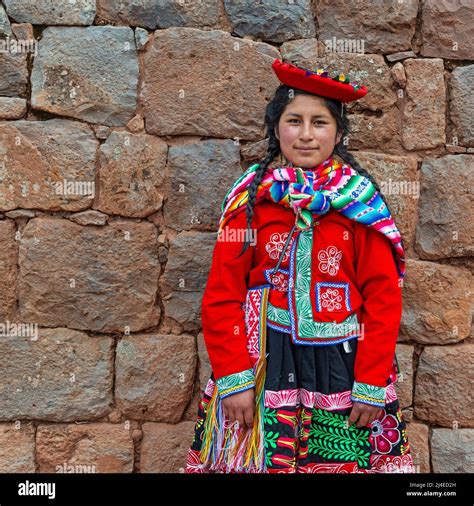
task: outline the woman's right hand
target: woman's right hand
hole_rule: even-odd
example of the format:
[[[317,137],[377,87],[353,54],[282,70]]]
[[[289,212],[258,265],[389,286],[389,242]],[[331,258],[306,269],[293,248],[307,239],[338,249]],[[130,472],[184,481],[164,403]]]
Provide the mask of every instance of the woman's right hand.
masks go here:
[[[247,390],[227,396],[221,401],[226,419],[232,423],[238,421],[240,427],[243,427],[245,423],[250,429],[253,424],[255,405],[255,387]]]

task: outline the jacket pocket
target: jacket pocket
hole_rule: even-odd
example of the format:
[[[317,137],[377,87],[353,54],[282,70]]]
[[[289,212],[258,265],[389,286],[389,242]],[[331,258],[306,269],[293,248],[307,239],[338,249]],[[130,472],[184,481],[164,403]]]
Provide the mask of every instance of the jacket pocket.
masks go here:
[[[315,305],[317,312],[324,313],[348,313],[352,312],[351,302],[350,285],[348,282],[315,282],[314,289]]]

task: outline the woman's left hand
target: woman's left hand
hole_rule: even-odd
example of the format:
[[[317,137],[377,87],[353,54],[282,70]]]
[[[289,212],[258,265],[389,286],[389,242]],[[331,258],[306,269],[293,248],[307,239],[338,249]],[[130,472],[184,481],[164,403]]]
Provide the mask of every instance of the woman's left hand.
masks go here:
[[[364,403],[354,402],[348,421],[349,426],[353,423],[355,423],[357,427],[363,427],[369,423],[371,423],[382,413],[382,408]]]

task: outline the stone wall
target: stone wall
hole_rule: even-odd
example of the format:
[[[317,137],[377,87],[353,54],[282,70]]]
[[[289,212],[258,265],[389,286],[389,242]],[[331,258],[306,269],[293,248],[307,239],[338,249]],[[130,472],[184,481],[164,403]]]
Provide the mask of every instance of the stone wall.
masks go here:
[[[3,284],[0,300],[0,471],[31,472],[87,471],[98,472],[182,472],[200,398],[210,370],[200,326],[200,305],[214,246],[219,207],[230,184],[249,166],[265,156],[264,109],[279,84],[270,66],[275,56],[291,60],[302,66],[346,73],[368,86],[368,96],[349,107],[352,128],[348,148],[382,186],[408,248],[408,272],[403,289],[404,311],[397,353],[402,371],[398,389],[417,466],[421,472],[473,472],[474,420],[471,393],[473,376],[472,287],[474,152],[473,102],[474,64],[474,3],[461,0],[348,1],[340,0],[182,0],[56,0],[2,0],[0,6],[0,272]],[[354,40],[364,49],[354,53]]]

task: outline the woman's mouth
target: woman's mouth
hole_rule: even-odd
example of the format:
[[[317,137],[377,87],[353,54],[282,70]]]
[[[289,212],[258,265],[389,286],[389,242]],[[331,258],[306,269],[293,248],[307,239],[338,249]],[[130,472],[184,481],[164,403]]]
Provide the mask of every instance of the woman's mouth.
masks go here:
[[[296,148],[297,150],[302,151],[313,151],[319,149],[317,148]]]

